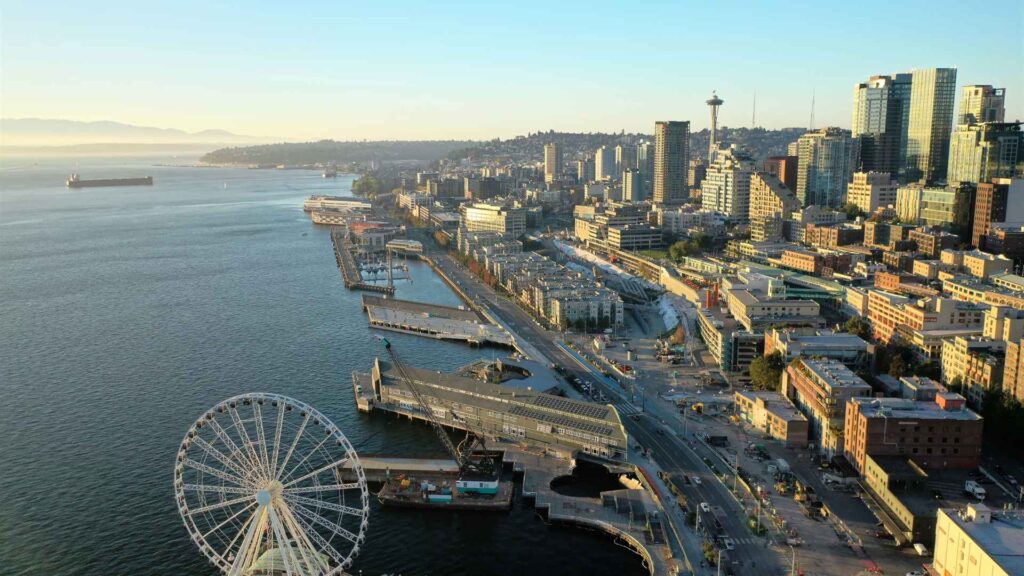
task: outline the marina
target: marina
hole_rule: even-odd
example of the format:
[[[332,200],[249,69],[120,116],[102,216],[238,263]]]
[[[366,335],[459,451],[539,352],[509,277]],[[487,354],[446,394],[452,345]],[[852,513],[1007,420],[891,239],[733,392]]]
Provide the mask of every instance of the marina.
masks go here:
[[[340,271],[346,288],[350,290],[362,290],[393,295],[395,291],[393,283],[382,285],[374,284],[364,280],[362,268],[356,263],[353,253],[356,248],[347,237],[347,230],[344,226],[331,232],[331,238],[337,265]]]

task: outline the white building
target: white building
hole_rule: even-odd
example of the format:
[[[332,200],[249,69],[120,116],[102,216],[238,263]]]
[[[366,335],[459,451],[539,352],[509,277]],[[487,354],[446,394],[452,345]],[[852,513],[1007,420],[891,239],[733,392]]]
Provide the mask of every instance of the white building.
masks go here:
[[[727,215],[731,220],[738,222],[747,222],[749,213],[750,181],[754,168],[751,156],[733,146],[727,149],[720,149],[707,171],[706,176],[701,186],[702,209],[717,211]]]

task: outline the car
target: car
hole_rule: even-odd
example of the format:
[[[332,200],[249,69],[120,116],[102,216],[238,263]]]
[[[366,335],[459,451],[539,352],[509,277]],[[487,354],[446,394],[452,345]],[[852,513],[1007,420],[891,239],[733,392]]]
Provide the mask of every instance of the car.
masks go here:
[[[907,576],[926,576],[926,573],[922,570],[911,570],[904,575]]]
[[[872,530],[874,531],[869,531],[869,535],[875,538],[882,539],[893,539],[893,536],[888,532],[884,530]]]
[[[695,476],[692,479],[694,484],[698,486],[699,486],[703,483],[702,482],[700,478],[701,477]]]
[[[689,476],[685,474],[681,475],[683,476],[684,483],[689,484],[691,484],[691,480]]]
[[[701,510],[706,513],[710,513],[710,507],[708,503],[703,501],[700,505]]]
[[[1019,484],[1015,477],[1011,475],[1007,474],[1005,477],[1006,481],[1010,484],[1015,487],[1019,485]]]
[[[734,541],[730,538],[722,538],[722,544],[725,549],[731,551],[735,549],[735,545]]]

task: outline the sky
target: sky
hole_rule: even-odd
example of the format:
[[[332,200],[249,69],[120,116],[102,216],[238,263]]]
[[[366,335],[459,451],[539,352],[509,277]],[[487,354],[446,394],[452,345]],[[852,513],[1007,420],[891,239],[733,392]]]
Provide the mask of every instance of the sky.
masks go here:
[[[103,120],[186,130],[223,129],[240,134],[291,139],[501,139],[542,130],[652,132],[656,120],[690,120],[693,131],[709,125],[706,100],[714,89],[726,101],[719,114],[722,126],[750,126],[756,93],[756,125],[768,128],[809,125],[813,93],[815,126],[850,126],[853,86],[873,75],[931,67],[958,67],[958,84],[990,84],[1007,89],[1007,119],[1024,119],[1024,3],[1020,0],[986,0],[984,15],[999,26],[981,26],[979,11],[966,8],[963,0],[751,1],[602,2],[598,1],[439,2],[338,1],[257,3],[172,2],[60,2],[0,0],[0,117],[40,117],[90,121]]]

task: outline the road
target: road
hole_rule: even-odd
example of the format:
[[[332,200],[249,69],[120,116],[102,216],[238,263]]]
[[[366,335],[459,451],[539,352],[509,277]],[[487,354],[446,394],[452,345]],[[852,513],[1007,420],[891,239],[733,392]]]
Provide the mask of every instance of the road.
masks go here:
[[[737,574],[761,574],[774,576],[784,571],[780,555],[764,547],[763,539],[755,537],[745,525],[746,516],[738,502],[688,445],[663,423],[663,419],[640,413],[640,409],[629,402],[599,374],[557,345],[560,334],[543,328],[525,311],[514,303],[500,296],[446,254],[433,254],[432,258],[437,266],[474,302],[485,305],[515,332],[517,337],[525,339],[544,354],[548,360],[564,368],[567,374],[598,383],[622,417],[628,433],[642,445],[651,449],[653,457],[664,470],[701,478],[701,486],[686,486],[688,500],[695,503],[706,502],[712,507],[719,507],[724,513],[724,525],[729,537],[736,541],[736,549],[728,554],[733,561],[742,562],[742,566],[736,570]],[[678,534],[694,535],[692,528],[676,525]],[[690,558],[693,563],[699,562],[700,558]],[[674,516],[670,514],[670,520],[675,524]]]

